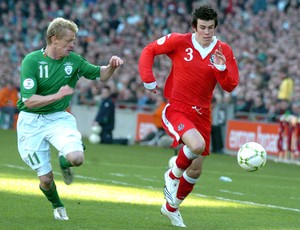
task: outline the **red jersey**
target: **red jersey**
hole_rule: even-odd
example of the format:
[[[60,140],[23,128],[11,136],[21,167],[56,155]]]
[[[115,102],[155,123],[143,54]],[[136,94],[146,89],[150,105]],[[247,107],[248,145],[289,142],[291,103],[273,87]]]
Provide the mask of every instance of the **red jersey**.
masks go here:
[[[155,56],[165,54],[171,59],[172,63],[171,71],[165,84],[164,94],[169,101],[176,100],[194,106],[206,108],[210,107],[214,89],[217,83],[226,91],[230,92],[238,85],[239,77],[237,64],[231,48],[228,44],[221,41],[214,37],[210,46],[206,48],[202,48],[199,43],[195,40],[195,34],[189,33],[186,34],[172,33],[161,38],[151,43],[144,48],[141,54],[139,62],[139,70],[142,81],[147,84],[156,83],[156,80],[153,74],[152,68]],[[215,50],[220,46],[222,46],[222,51],[226,59],[226,67],[224,71],[219,70],[213,62],[213,57]]]

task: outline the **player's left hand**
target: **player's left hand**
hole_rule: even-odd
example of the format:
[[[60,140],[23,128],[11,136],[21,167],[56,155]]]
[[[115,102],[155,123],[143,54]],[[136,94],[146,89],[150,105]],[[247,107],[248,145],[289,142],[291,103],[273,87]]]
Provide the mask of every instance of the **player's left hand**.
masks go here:
[[[109,61],[109,66],[113,68],[116,68],[122,65],[123,65],[124,61],[119,57],[115,55],[111,57]]]
[[[158,92],[159,86],[157,85],[156,84],[155,88],[150,90],[152,93],[157,94]]]
[[[215,50],[214,55],[214,64],[221,65],[225,65],[226,63],[226,59],[223,53],[222,52],[222,46],[220,45],[218,49]]]

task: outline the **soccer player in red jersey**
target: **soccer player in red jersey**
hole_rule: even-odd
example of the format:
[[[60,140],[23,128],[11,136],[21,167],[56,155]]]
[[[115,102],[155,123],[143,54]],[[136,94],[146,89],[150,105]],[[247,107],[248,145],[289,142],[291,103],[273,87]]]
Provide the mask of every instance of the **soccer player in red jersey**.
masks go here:
[[[168,217],[173,225],[181,227],[186,227],[178,209],[183,200],[188,196],[201,174],[204,158],[209,155],[211,125],[210,112],[210,107],[214,89],[217,83],[221,86],[223,90],[230,92],[238,85],[239,79],[238,67],[233,53],[231,47],[226,43],[221,41],[215,36],[215,32],[218,25],[218,16],[216,11],[209,6],[201,6],[193,11],[191,26],[194,33],[179,34],[181,33],[171,33],[147,45],[141,52],[139,63],[139,72],[145,88],[156,94],[158,86],[152,68],[154,62],[155,56],[165,54],[172,60],[172,67],[165,84],[164,93],[169,102],[162,113],[162,119],[164,128],[170,136],[174,138],[173,147],[181,143],[183,144],[179,152],[175,165],[164,174],[165,180],[164,195],[167,202],[161,206],[161,212],[164,216]]]

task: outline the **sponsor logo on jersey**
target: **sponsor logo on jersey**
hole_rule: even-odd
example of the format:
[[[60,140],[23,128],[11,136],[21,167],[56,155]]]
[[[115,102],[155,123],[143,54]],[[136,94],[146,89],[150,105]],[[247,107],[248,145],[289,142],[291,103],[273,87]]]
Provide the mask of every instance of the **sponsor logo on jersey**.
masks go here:
[[[166,39],[170,37],[172,35],[170,34],[167,35],[158,39],[157,42],[158,45],[163,45],[165,43]]]
[[[184,128],[184,123],[183,125],[182,123],[178,125],[178,131],[182,131]]]
[[[23,87],[26,89],[32,89],[34,86],[34,81],[30,78],[26,78],[23,82]]]
[[[161,37],[161,38],[157,40],[157,44],[160,45],[164,44],[164,43],[166,39],[166,37]]]
[[[45,61],[41,61],[37,63],[41,64],[39,65],[44,65],[48,63]]]

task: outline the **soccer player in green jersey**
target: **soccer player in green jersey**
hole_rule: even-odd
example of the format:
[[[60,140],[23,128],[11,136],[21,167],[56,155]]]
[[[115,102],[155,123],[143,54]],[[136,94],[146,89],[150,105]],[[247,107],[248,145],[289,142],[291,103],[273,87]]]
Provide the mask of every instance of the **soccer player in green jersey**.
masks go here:
[[[77,25],[73,22],[62,18],[56,18],[49,24],[46,35],[47,39],[47,47],[27,54],[22,62],[21,71],[20,92],[21,96],[18,102],[18,108],[20,111],[17,124],[18,148],[20,155],[24,162],[36,171],[40,181],[39,185],[40,189],[51,203],[54,210],[54,218],[61,220],[69,220],[66,210],[58,194],[53,177],[52,167],[50,161],[50,144],[54,146],[58,151],[60,167],[66,184],[72,183],[73,179],[73,174],[70,168],[74,166],[80,166],[84,160],[84,151],[81,135],[77,128],[76,121],[73,115],[66,111],[70,103],[76,84],[80,77],[84,77],[93,80],[100,79],[100,81],[106,81],[112,76],[116,68],[123,64],[123,60],[117,56],[112,56],[107,66],[97,66],[90,63],[81,56],[73,52],[74,47],[74,43],[78,29]]]

